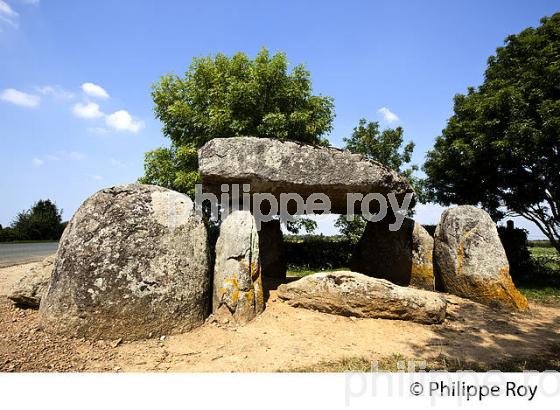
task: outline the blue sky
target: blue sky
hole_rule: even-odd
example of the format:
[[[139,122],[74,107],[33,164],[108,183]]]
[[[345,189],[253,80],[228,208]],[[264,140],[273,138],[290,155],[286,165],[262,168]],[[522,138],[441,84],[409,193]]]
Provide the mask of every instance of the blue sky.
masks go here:
[[[362,117],[380,121],[383,126],[403,126],[408,139],[416,143],[414,161],[420,165],[451,114],[453,95],[481,82],[487,59],[508,35],[538,24],[540,18],[560,10],[558,1],[533,0],[521,1],[281,1],[216,1],[212,2],[120,0],[116,1],[0,0],[0,224],[7,226],[17,213],[41,198],[50,198],[63,208],[65,220],[69,218],[85,198],[103,187],[135,181],[143,173],[143,152],[168,143],[160,131],[161,125],[153,116],[150,85],[162,75],[171,72],[183,74],[193,57],[220,52],[230,54],[242,50],[253,57],[263,45],[273,51],[284,51],[293,64],[304,63],[311,72],[315,93],[334,96],[337,116],[329,140],[337,147]],[[435,223],[441,211],[440,207],[429,206],[418,209],[418,219],[425,223]],[[532,238],[541,236],[535,228],[521,222],[530,229]],[[322,230],[330,231],[326,222]]]

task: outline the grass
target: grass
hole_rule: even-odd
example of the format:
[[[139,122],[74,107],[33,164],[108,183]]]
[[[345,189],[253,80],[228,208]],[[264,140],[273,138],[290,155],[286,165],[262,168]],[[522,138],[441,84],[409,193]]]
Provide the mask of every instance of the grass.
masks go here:
[[[552,243],[548,240],[530,240],[529,243],[529,247],[540,247],[553,248],[553,247]]]
[[[349,357],[331,361],[323,361],[310,366],[296,367],[286,371],[307,373],[314,372],[333,372],[337,373],[346,372],[369,372],[374,371],[391,372],[438,371],[445,371],[449,372],[466,371],[486,372],[492,370],[496,371],[509,372],[560,370],[560,343],[552,343],[539,357],[521,358],[508,358],[492,363],[481,363],[442,355],[425,360],[416,358],[407,358],[399,354],[395,354],[379,359],[372,359],[364,357]]]
[[[553,304],[560,304],[560,256],[555,248],[542,246],[528,248],[530,249],[534,270],[530,275],[515,280],[518,289],[522,294],[530,300],[540,303]]]
[[[515,283],[519,291],[528,299],[534,302],[548,304],[560,304],[560,256],[554,248],[540,242],[532,245],[540,245],[529,247],[534,267],[534,272],[522,278],[516,278]],[[286,274],[290,277],[302,277],[313,274],[318,272],[318,270],[310,270],[304,267],[297,267],[291,266]],[[349,270],[349,268],[344,267],[333,269],[324,269],[324,271],[332,271]]]
[[[544,257],[549,258],[552,260],[556,260],[556,268],[560,268],[560,256],[554,247],[542,247],[538,246],[540,247],[530,247],[529,249],[533,258],[542,258]]]
[[[309,270],[305,268],[291,267],[287,270],[287,276],[290,277],[301,277],[299,278],[306,276],[316,273],[321,272],[320,270]],[[349,268],[341,267],[342,268],[329,269],[325,269],[321,271],[329,271],[327,272],[336,271],[346,271],[350,270]]]

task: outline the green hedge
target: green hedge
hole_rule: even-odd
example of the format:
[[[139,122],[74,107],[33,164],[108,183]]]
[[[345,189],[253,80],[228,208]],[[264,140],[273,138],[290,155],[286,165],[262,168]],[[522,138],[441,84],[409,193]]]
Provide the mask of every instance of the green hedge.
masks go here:
[[[349,266],[349,260],[353,250],[354,246],[351,241],[341,236],[300,235],[286,235],[284,238],[284,248],[288,269],[324,270],[341,268]]]
[[[322,270],[349,267],[350,258],[354,250],[354,244],[344,236],[303,235],[285,235],[284,240],[284,248],[288,269]],[[517,228],[498,227],[498,232],[510,264],[510,271],[513,278],[529,275],[534,271],[531,256],[528,248],[527,231]],[[435,229],[435,225],[423,225],[432,236]]]

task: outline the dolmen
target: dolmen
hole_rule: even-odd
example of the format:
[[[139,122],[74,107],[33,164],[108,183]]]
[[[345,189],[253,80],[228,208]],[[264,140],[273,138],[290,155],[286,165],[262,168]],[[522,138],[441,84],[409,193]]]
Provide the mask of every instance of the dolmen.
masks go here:
[[[215,246],[209,240],[207,221],[197,213],[197,201],[177,192],[150,185],[130,184],[103,189],[86,200],[71,219],[61,239],[55,261],[47,269],[52,272],[47,285],[34,287],[32,304],[40,304],[40,323],[45,331],[76,337],[131,340],[185,332],[203,324],[210,314],[225,315],[237,323],[247,323],[266,309],[264,282],[268,276],[285,282],[286,266],[282,251],[282,231],[277,217],[262,222],[256,216],[256,208],[233,210],[222,215]],[[461,206],[444,211],[433,238],[414,220],[402,216],[400,230],[390,229],[396,217],[394,213],[377,221],[369,221],[352,257],[351,271],[318,273],[278,287],[279,299],[292,306],[349,316],[409,320],[427,324],[439,323],[445,319],[446,292],[504,309],[525,310],[528,306],[526,299],[516,290],[509,274],[509,265],[494,224],[486,212],[471,206]],[[374,195],[393,195],[400,204],[414,191],[404,177],[380,164],[339,149],[264,138],[243,137],[212,140],[199,150],[199,166],[203,192],[213,194],[219,199],[226,190],[231,196],[220,207],[262,194],[278,200],[285,194],[294,193],[309,201],[316,192],[329,198],[332,213],[348,213],[347,194]],[[373,213],[376,206],[351,204],[354,213]],[[226,188],[234,184],[247,186],[241,192]]]

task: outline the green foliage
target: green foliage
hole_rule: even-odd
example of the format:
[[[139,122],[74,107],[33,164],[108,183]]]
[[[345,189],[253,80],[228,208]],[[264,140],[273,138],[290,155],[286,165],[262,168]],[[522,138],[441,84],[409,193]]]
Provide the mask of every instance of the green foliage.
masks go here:
[[[231,57],[220,54],[213,56],[194,58],[190,67],[183,77],[170,74],[162,77],[153,87],[152,94],[156,117],[163,122],[163,134],[171,139],[171,149],[160,148],[147,153],[145,157],[145,174],[139,182],[164,186],[191,195],[194,191],[194,186],[199,180],[196,154],[198,149],[211,139],[247,136],[290,139],[313,144],[328,145],[328,141],[322,136],[331,130],[334,116],[332,98],[312,95],[310,73],[300,64],[289,71],[285,53],[278,53],[271,56],[266,49],[262,49],[252,61],[245,53],[238,53]]]
[[[317,228],[317,222],[311,219],[303,217],[298,216],[294,216],[291,221],[286,221],[286,227],[289,232],[293,234],[297,234],[303,229],[306,233],[310,234],[314,232]]]
[[[334,226],[339,229],[340,234],[347,238],[350,242],[354,244],[358,243],[365,229],[367,222],[361,215],[353,215],[351,220],[347,220],[346,215],[340,215],[335,222]]]
[[[253,61],[245,53],[238,53],[230,58],[221,53],[214,56],[195,58],[185,76],[167,75],[154,85],[152,95],[156,105],[155,112],[164,125],[163,130],[175,146],[192,146],[198,148],[213,138],[224,138],[244,136],[264,137],[282,139],[293,139],[310,144],[327,144],[321,136],[331,131],[333,116],[333,98],[312,95],[310,73],[300,64],[289,71],[285,53],[276,53],[272,57],[266,49],[262,49]]]
[[[434,149],[429,152],[424,169],[428,177],[426,183],[430,199],[443,204],[480,204],[497,220],[504,216],[502,205],[511,213],[523,216],[536,224],[556,248],[560,250],[560,87],[560,12],[551,17],[542,19],[539,27],[526,29],[519,34],[507,37],[505,46],[497,49],[496,55],[489,58],[483,85],[478,88],[469,88],[466,95],[455,95],[454,114],[449,120],[447,126],[436,140]]]
[[[144,165],[145,175],[138,180],[141,183],[157,185],[193,196],[195,184],[200,182],[198,170],[198,164],[197,151],[194,147],[188,146],[181,146],[172,148],[160,148],[150,151],[145,154],[145,161]]]
[[[560,254],[554,248],[550,247],[530,247],[531,259],[530,271],[526,275],[514,278],[515,283],[520,292],[529,299],[541,303],[545,303],[560,304]]]
[[[549,240],[529,240],[528,243],[531,248],[535,247],[536,248],[554,248]]]
[[[0,229],[0,242],[9,242],[17,240],[16,234],[15,233],[11,228],[8,227]]]
[[[398,172],[409,180],[415,190],[418,199],[423,203],[423,189],[421,180],[413,175],[418,170],[418,166],[411,164],[413,150],[416,145],[412,142],[404,143],[404,131],[401,126],[394,129],[389,128],[381,131],[378,122],[368,122],[363,117],[354,129],[350,138],[344,138],[345,148],[353,153],[360,154],[370,160],[376,161]],[[365,228],[366,222],[362,216],[356,216],[349,222],[345,216],[341,215],[335,223],[335,227],[352,242],[357,243]]]
[[[354,153],[362,154],[368,159],[377,161],[386,166],[392,169],[407,175],[418,169],[418,167],[414,165],[405,170],[402,170],[403,165],[410,163],[415,144],[409,141],[403,148],[404,136],[404,131],[402,127],[380,131],[378,122],[368,122],[363,117],[359,122],[358,126],[354,128],[351,138],[343,138],[346,145],[346,149]]]
[[[341,236],[303,235],[287,235],[284,239],[284,250],[288,269],[293,270],[320,270],[335,269],[349,266],[349,261],[354,245],[347,239]]]
[[[253,60],[243,53],[237,53],[231,57],[221,54],[205,57],[195,58],[184,76],[165,75],[153,86],[152,95],[155,105],[155,116],[163,122],[163,134],[171,139],[171,148],[159,148],[145,154],[145,175],[138,180],[142,183],[159,185],[193,196],[195,184],[200,182],[196,151],[211,139],[247,136],[294,140],[312,144],[329,145],[324,135],[331,131],[334,117],[334,105],[331,97],[313,95],[310,74],[303,65],[297,65],[290,71],[285,53],[270,54],[266,49],[262,49]],[[298,218],[295,222],[288,224],[288,230],[295,232],[304,229],[311,233],[317,225],[308,219]]]
[[[62,234],[65,225],[62,222],[62,210],[59,210],[53,202],[49,200],[40,200],[34,204],[30,210],[20,212],[9,228],[2,229],[0,240],[4,241],[23,240],[58,240]]]

